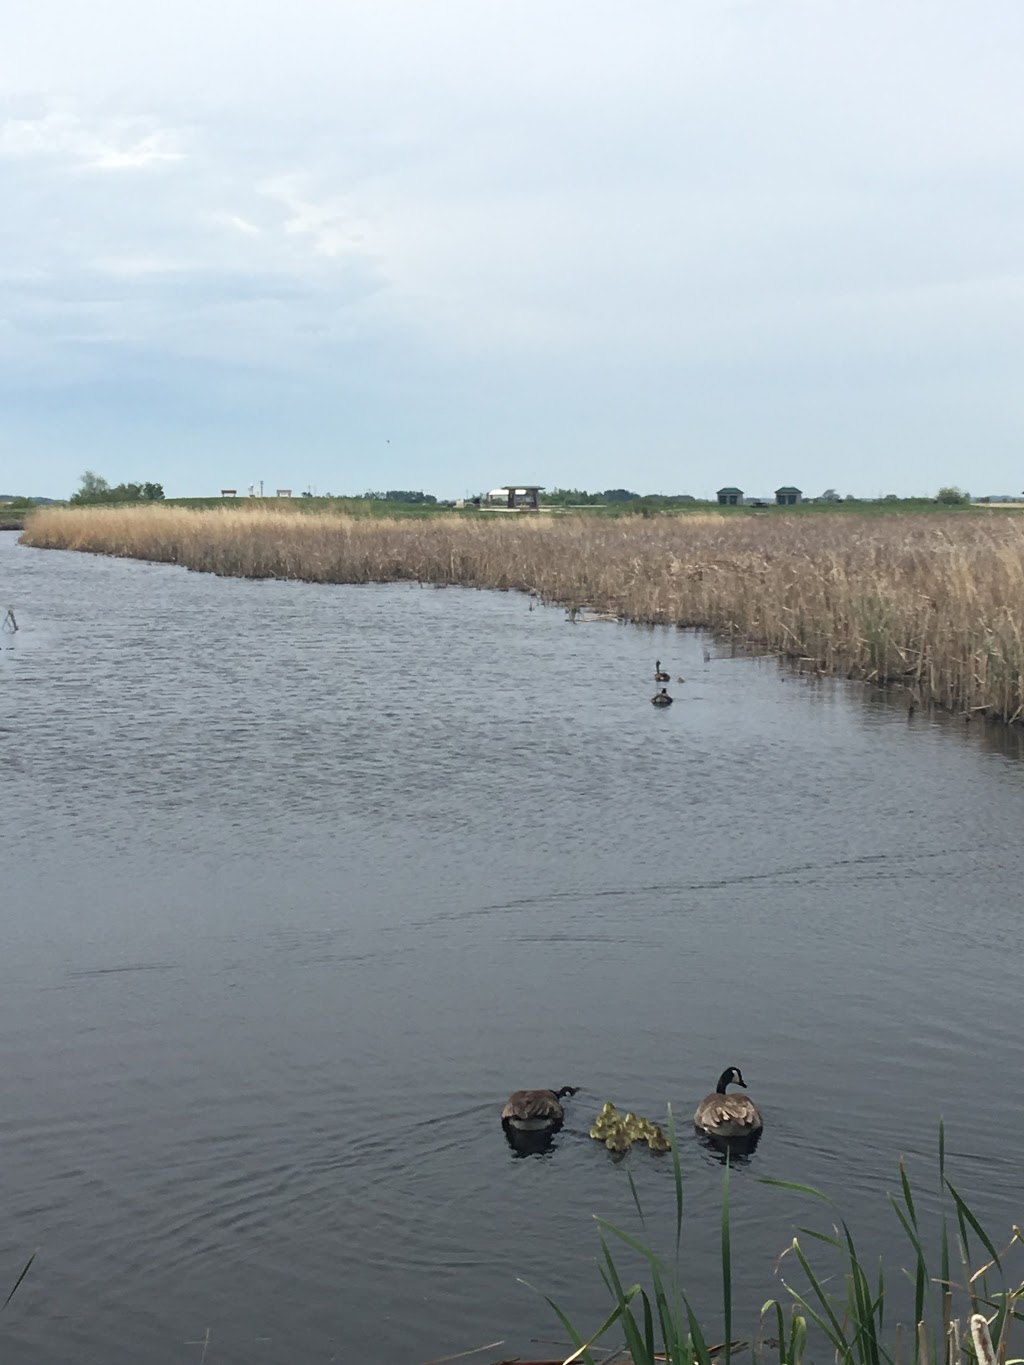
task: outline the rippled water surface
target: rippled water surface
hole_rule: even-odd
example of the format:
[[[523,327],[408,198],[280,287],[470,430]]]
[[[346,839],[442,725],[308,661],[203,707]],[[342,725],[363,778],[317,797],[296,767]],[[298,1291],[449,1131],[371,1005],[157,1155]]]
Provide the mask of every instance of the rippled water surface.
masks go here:
[[[33,1247],[40,1255],[0,1322],[0,1356],[22,1364],[104,1362],[415,1362],[503,1339],[483,1360],[557,1354],[558,1324],[529,1279],[591,1327],[606,1313],[592,1214],[631,1222],[625,1169],[586,1135],[603,1100],[659,1115],[669,1100],[687,1117],[727,1063],[739,1063],[767,1121],[761,1148],[733,1180],[737,1328],[749,1333],[794,1223],[821,1217],[797,1196],[755,1182],[758,1174],[821,1185],[836,1197],[868,1250],[904,1254],[886,1198],[900,1153],[930,1182],[941,1113],[958,1182],[1000,1233],[1022,1215],[1016,1146],[1022,1118],[1019,1055],[1024,776],[1013,737],[926,716],[847,684],[805,682],[764,661],[704,657],[699,636],[567,621],[519,596],[399,586],[354,587],[220,580],[167,567],[24,549],[0,534],[0,609],[13,602],[22,629],[0,638],[0,1289],[4,1294]],[[687,1282],[715,1316],[721,1168],[684,1127]],[[497,1122],[502,1101],[514,1087],[580,1085],[557,1143],[545,1157],[515,1158]],[[670,1220],[670,1163],[636,1150],[627,1161],[657,1226]],[[670,669],[677,705],[662,713],[649,706],[655,656]]]

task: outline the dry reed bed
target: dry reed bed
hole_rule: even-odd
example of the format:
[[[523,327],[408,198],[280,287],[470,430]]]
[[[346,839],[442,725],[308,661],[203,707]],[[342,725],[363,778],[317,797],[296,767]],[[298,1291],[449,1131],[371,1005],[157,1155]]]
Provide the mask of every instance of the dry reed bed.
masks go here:
[[[1022,609],[1024,602],[1024,521],[1011,516],[741,517],[698,516],[608,519],[573,517],[437,518],[395,521],[280,511],[153,507],[116,509],[42,509],[31,516],[22,539],[25,544],[169,562],[222,575],[353,583],[404,580],[536,592],[543,600],[604,611],[634,622],[706,627],[741,643],[812,661],[820,671],[908,685],[920,702],[1017,721],[1024,717]]]

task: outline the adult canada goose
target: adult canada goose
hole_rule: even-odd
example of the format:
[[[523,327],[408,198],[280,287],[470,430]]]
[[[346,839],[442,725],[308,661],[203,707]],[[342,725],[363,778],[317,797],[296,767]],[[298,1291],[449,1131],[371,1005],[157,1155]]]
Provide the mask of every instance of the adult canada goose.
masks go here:
[[[746,1084],[739,1069],[733,1065],[724,1071],[719,1079],[715,1092],[705,1097],[698,1106],[694,1116],[695,1126],[714,1137],[749,1137],[763,1128],[762,1117],[757,1107],[749,1097],[726,1093],[728,1084],[736,1084],[746,1089]]]
[[[520,1131],[534,1131],[553,1130],[561,1127],[564,1119],[564,1110],[561,1101],[563,1097],[574,1095],[579,1087],[564,1086],[557,1091],[550,1089],[519,1090],[513,1093],[503,1108],[501,1116],[502,1123]]]
[[[670,675],[667,673],[661,670],[660,660],[657,660],[654,678],[656,682],[666,682],[670,681]]]
[[[674,700],[667,694],[666,688],[662,688],[660,692],[656,694],[650,699],[653,705],[661,707],[672,705]]]

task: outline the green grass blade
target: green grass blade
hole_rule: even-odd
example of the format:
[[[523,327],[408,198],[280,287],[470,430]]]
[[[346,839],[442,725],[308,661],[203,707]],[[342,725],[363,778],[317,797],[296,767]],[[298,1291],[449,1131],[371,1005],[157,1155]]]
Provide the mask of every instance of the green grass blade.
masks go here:
[[[683,1204],[682,1193],[682,1181],[678,1138],[672,1106],[668,1104],[668,1125],[671,1148],[676,1208],[676,1257],[680,1254]]]
[[[640,1291],[640,1285],[634,1286],[627,1292],[623,1287],[617,1269],[606,1242],[602,1239],[602,1247],[607,1268],[613,1284],[627,1347],[636,1365],[654,1365],[653,1361],[649,1362],[645,1359],[644,1344],[638,1326],[629,1306],[633,1297]]]
[[[557,1303],[547,1295],[541,1295],[556,1315],[573,1344],[577,1348],[574,1354],[569,1360],[583,1359],[589,1365],[596,1365],[588,1349],[619,1319],[621,1310],[618,1306],[601,1327],[589,1340],[585,1340],[578,1332],[570,1320]],[[539,1292],[526,1280],[520,1277],[518,1281],[535,1293]]]
[[[721,1250],[725,1338],[724,1355],[725,1365],[731,1365],[732,1323],[732,1288],[730,1222],[730,1159],[727,1151],[723,1180],[722,1212],[721,1217]]]
[[[789,1346],[789,1358],[793,1365],[799,1365],[806,1344],[807,1334],[807,1321],[797,1313],[795,1303],[792,1308],[790,1341]]]
[[[796,1303],[800,1305],[823,1334],[834,1347],[837,1357],[844,1359],[849,1355],[848,1343],[841,1331],[837,1335],[834,1329],[822,1314],[818,1312],[806,1297],[787,1284],[786,1286]]]
[[[659,1258],[653,1250],[631,1234],[602,1218],[598,1217],[595,1220],[601,1228],[609,1232],[639,1253],[652,1266],[658,1264]]]
[[[838,1250],[842,1251],[842,1244],[837,1238],[805,1226],[799,1225],[797,1231],[803,1233],[832,1247]]]
[[[852,1296],[851,1305],[856,1330],[855,1343],[860,1346],[861,1358],[869,1365],[880,1365],[883,1353],[878,1340],[875,1322],[876,1304],[872,1297],[866,1274],[857,1254],[854,1241],[848,1227],[844,1221],[843,1228],[851,1272]]]
[[[902,1157],[901,1157],[899,1165],[900,1176],[905,1202],[913,1225],[916,1231],[918,1226],[915,1207],[909,1182]]]
[[[922,1321],[927,1287],[927,1267],[922,1246],[916,1229],[911,1223],[895,1198],[890,1193],[889,1200],[914,1248],[916,1257],[915,1278],[915,1324]]]
[[[807,1185],[768,1177],[754,1177],[760,1183],[809,1195],[831,1205],[833,1201],[821,1191]]]
[[[26,1276],[38,1253],[38,1249],[32,1253],[0,1308],[2,1312],[11,1301]]]
[[[655,1292],[655,1298],[661,1327],[666,1358],[668,1365],[686,1365],[689,1355],[683,1333],[675,1313],[671,1307],[659,1266],[655,1263],[652,1268],[652,1276]]]
[[[627,1169],[627,1182],[640,1220],[641,1226],[646,1227],[644,1215],[632,1171]]]
[[[646,1352],[646,1358],[653,1361],[656,1353],[653,1318],[650,1302],[646,1292],[642,1290],[641,1297],[644,1320],[644,1340]]]
[[[830,1296],[826,1295],[796,1239],[794,1239],[793,1249],[808,1281],[832,1325],[834,1335],[833,1339],[839,1349],[840,1342],[844,1351],[849,1348],[841,1325],[834,1311]]]
[[[957,1208],[958,1214],[962,1212],[964,1217],[973,1229],[996,1265],[1002,1270],[999,1254],[975,1216],[953,1185],[947,1180],[946,1185],[953,1197]]]
[[[780,1365],[789,1365],[786,1350],[786,1338],[785,1325],[782,1307],[778,1300],[768,1300],[762,1308],[760,1317],[762,1321],[766,1312],[771,1308],[775,1308],[777,1339]]]
[[[950,1256],[947,1215],[946,1210],[945,1143],[944,1120],[940,1117],[939,1128],[939,1172],[940,1182],[939,1189],[942,1208],[941,1223],[940,1271],[943,1285],[948,1286],[950,1281]]]
[[[688,1321],[694,1356],[699,1365],[711,1365],[711,1356],[705,1339],[687,1296],[683,1293],[683,1299]]]
[[[776,1339],[778,1343],[778,1365],[789,1365],[789,1356],[786,1352],[786,1327],[785,1320],[782,1316],[782,1306],[777,1298],[770,1298],[760,1312],[760,1320],[765,1321],[765,1313],[772,1307],[776,1312]]]

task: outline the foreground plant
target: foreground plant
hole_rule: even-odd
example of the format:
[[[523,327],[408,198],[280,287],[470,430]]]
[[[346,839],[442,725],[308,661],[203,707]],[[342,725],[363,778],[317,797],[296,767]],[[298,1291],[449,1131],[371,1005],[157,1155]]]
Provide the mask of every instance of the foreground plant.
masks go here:
[[[612,1310],[596,1332],[585,1338],[553,1299],[548,1300],[576,1348],[563,1365],[580,1360],[595,1364],[591,1349],[615,1327],[620,1330],[633,1365],[711,1365],[712,1358],[728,1365],[734,1353],[749,1350],[755,1362],[775,1353],[781,1365],[803,1365],[813,1333],[819,1360],[831,1357],[839,1365],[959,1365],[968,1360],[984,1365],[1024,1365],[1008,1357],[1011,1324],[1024,1318],[1018,1303],[1024,1296],[1024,1283],[1008,1288],[1003,1262],[1009,1250],[1024,1240],[1018,1225],[1001,1253],[945,1173],[944,1128],[939,1130],[939,1183],[943,1200],[938,1249],[938,1275],[929,1268],[910,1181],[901,1159],[899,1192],[888,1197],[909,1242],[913,1260],[914,1322],[908,1329],[898,1322],[886,1331],[886,1280],[882,1263],[869,1275],[845,1220],[827,1233],[801,1227],[801,1233],[830,1248],[838,1258],[838,1272],[817,1270],[796,1237],[779,1258],[777,1273],[789,1257],[800,1270],[800,1282],[790,1283],[779,1274],[789,1300],[770,1299],[761,1309],[756,1341],[733,1341],[732,1262],[730,1231],[730,1165],[724,1168],[720,1236],[724,1341],[712,1346],[680,1279],[683,1192],[674,1121],[669,1111],[675,1194],[675,1261],[671,1265],[641,1240],[600,1217],[600,1270],[612,1300]],[[650,1276],[649,1285],[627,1284],[611,1248],[616,1241],[642,1256]],[[761,1183],[795,1191],[829,1204],[828,1196],[808,1186],[762,1178]],[[628,1175],[630,1190],[643,1224],[644,1216],[632,1174]],[[951,1240],[959,1263],[955,1279],[951,1271]],[[977,1269],[970,1268],[983,1250],[987,1258]],[[951,1238],[949,1211],[956,1217]]]

